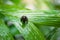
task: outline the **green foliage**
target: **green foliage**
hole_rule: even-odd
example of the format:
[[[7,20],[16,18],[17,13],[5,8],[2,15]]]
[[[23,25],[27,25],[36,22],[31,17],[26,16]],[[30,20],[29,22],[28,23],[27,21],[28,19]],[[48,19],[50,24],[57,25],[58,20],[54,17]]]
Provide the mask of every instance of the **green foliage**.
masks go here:
[[[60,11],[57,11],[57,10],[50,10],[48,11],[48,10],[35,10],[36,11],[26,10],[25,5],[22,3],[22,0],[2,0],[0,1],[0,40],[17,40],[20,39],[20,40],[25,39],[25,40],[57,40],[58,35],[60,36],[59,32],[60,33],[60,30],[57,29],[60,27]],[[21,17],[25,15],[28,18],[28,23],[27,23],[24,26],[23,23],[21,22]],[[53,6],[51,6],[48,2],[46,2],[47,0],[45,2],[48,3],[47,5],[50,5],[50,7],[52,7],[54,9]],[[11,2],[12,4],[10,4],[6,2]],[[19,35],[19,36],[16,36],[16,35]],[[25,9],[23,10],[23,9]],[[49,34],[47,35],[47,34]],[[21,39],[21,38],[23,38]],[[43,1],[42,1],[43,2]],[[52,28],[53,27],[53,28]],[[58,32],[58,33],[57,33]],[[58,34],[58,35],[57,34]]]
[[[0,20],[0,40],[14,40],[12,36],[9,31],[8,27],[5,25],[3,20]]]

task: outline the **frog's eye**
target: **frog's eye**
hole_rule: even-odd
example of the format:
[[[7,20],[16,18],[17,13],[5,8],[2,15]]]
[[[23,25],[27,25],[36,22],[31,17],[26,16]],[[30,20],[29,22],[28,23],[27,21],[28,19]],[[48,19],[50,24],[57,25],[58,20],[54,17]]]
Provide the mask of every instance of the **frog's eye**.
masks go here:
[[[21,18],[21,22],[24,24],[27,24],[28,22],[28,18],[26,16],[22,16]]]

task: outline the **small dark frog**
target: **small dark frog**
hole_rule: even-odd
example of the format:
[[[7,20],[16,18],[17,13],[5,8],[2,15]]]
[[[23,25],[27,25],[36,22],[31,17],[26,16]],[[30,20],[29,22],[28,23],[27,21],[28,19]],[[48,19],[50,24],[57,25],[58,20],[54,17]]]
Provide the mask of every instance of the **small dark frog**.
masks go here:
[[[26,16],[22,16],[21,19],[22,24],[27,24],[28,22],[28,18]]]

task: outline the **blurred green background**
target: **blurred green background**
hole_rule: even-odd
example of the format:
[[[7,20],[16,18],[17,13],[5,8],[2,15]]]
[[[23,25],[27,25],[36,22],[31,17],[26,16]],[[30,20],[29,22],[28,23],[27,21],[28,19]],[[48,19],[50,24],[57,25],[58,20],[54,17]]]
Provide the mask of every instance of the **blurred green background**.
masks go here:
[[[60,0],[0,0],[0,40],[60,40]],[[21,22],[21,18],[22,16],[26,16],[27,18],[28,22],[28,23],[23,24],[22,22],[24,20],[26,23],[27,21],[25,20],[26,18],[25,19],[23,18]]]

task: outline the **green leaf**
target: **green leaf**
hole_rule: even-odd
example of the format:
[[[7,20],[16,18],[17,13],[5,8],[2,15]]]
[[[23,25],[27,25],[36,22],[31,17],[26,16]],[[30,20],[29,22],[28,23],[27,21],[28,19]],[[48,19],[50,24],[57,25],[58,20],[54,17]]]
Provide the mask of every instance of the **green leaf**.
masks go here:
[[[37,25],[44,26],[56,26],[54,27],[58,26],[59,28],[60,24],[59,26],[60,22],[60,12],[58,11],[53,10],[51,11],[52,10],[48,11],[28,11],[26,10],[24,11],[20,10],[22,11],[10,12],[11,13],[8,12],[3,15],[8,15],[15,16],[19,18],[24,15],[28,17],[29,21],[30,21]],[[8,13],[10,14],[7,14]]]
[[[9,27],[9,29],[10,33],[14,36],[18,34],[20,34],[20,33],[15,26],[14,27],[13,25]]]
[[[29,22],[28,24],[24,25],[24,29],[21,24],[20,19],[19,20],[17,16],[17,18],[13,16],[9,15],[11,16],[7,16],[8,18],[9,19],[13,22],[16,27],[26,40],[45,40],[44,36],[40,31],[33,23]]]
[[[29,38],[29,36],[27,36],[28,38],[27,40],[41,40],[45,40],[44,35],[42,33],[33,23],[29,22],[26,27],[25,29],[24,27],[24,32],[24,33],[28,33],[26,32],[25,31],[26,30],[28,30],[29,34],[27,34],[31,36],[30,37],[33,39],[29,39]]]
[[[51,40],[52,36],[56,33],[58,28],[55,28],[51,31],[50,31],[46,37],[47,40]]]
[[[16,27],[23,36],[25,38],[25,40],[45,40],[44,36],[33,23],[29,22],[28,24],[26,24],[24,28],[21,25],[19,25],[19,23],[14,23],[16,25]],[[18,24],[18,25],[17,25]]]
[[[11,34],[10,34],[9,30],[6,26],[2,20],[0,20],[0,40],[14,40]]]

